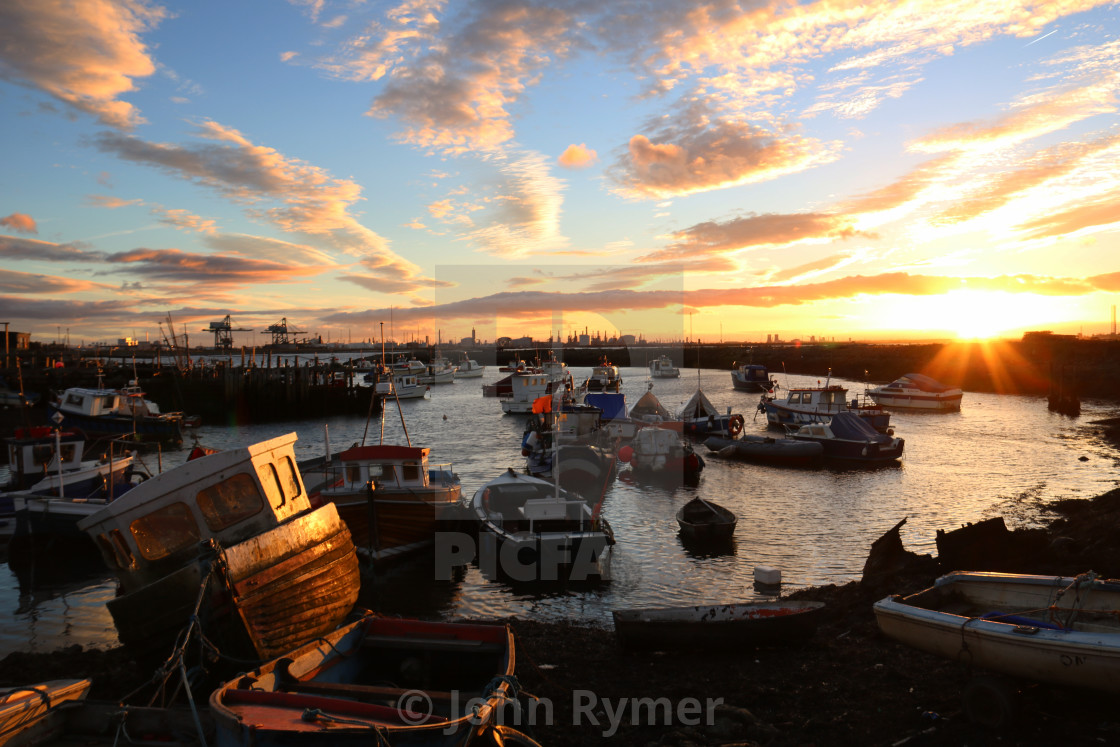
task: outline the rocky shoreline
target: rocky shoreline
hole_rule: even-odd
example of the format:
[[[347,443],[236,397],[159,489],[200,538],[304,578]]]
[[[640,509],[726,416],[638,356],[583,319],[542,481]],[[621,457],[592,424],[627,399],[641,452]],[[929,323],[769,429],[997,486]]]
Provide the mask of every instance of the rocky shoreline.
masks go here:
[[[1120,743],[1120,721],[1107,694],[1025,683],[1020,695],[1020,717],[1007,728],[996,732],[967,720],[960,697],[971,675],[963,665],[910,649],[879,634],[872,610],[873,603],[891,594],[908,594],[929,586],[940,573],[964,568],[944,567],[947,559],[909,553],[897,541],[897,526],[872,546],[862,581],[796,591],[788,598],[825,601],[827,614],[814,636],[797,646],[767,647],[741,652],[629,652],[619,647],[612,631],[570,623],[549,623],[520,619],[508,620],[517,637],[517,676],[523,691],[541,700],[521,699],[521,713],[511,712],[508,721],[544,745],[581,745],[609,737],[617,744],[674,746],[703,745],[941,745],[948,744],[1079,745]],[[979,569],[1071,576],[1091,570],[1104,577],[1120,578],[1120,488],[1094,498],[1058,501],[1045,507],[1045,528],[996,531],[986,537],[982,552],[972,548]],[[95,682],[90,698],[116,701],[149,683],[154,673],[140,669],[120,648],[107,651],[72,648],[48,654],[12,653],[0,661],[0,687],[66,677],[91,677]],[[1120,437],[1120,419],[1096,424],[1115,445]]]

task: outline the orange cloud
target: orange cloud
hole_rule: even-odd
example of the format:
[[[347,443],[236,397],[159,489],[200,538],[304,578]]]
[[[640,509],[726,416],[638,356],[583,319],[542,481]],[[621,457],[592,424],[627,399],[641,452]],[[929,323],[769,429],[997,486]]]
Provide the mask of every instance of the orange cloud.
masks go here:
[[[559,164],[567,168],[580,169],[588,167],[597,161],[598,156],[595,150],[587,148],[585,144],[582,143],[578,145],[572,144],[568,146],[558,159]]]
[[[785,245],[801,241],[846,238],[857,235],[849,219],[844,216],[820,213],[800,214],[767,214],[735,219],[723,223],[705,222],[672,234],[673,241],[664,248],[650,253],[640,259],[649,261],[691,260],[699,257],[729,253],[751,248]]]
[[[0,293],[31,294],[41,294],[72,293],[97,289],[105,287],[89,281],[0,269]]]
[[[140,37],[155,27],[169,15],[165,8],[143,2],[114,2],[110,0],[85,0],[76,3],[63,0],[8,0],[0,5],[0,75],[14,82],[30,84],[76,110],[93,115],[103,124],[120,129],[129,129],[145,121],[133,105],[121,100],[121,96],[135,89],[134,79],[151,76],[157,69]]]
[[[37,226],[35,220],[29,215],[22,213],[13,213],[0,219],[0,225],[15,231],[26,233],[37,233]]]

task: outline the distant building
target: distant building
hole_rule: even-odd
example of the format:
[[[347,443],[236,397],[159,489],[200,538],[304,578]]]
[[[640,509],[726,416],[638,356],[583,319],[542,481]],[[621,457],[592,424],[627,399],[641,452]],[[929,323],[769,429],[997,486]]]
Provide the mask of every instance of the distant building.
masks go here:
[[[630,334],[626,334],[619,337],[619,343],[626,346],[632,346],[637,343],[637,339],[634,335]]]
[[[138,340],[130,337],[124,338],[118,338],[117,345],[119,347],[138,347]]]
[[[4,346],[4,350],[27,350],[30,346],[30,333],[10,331],[5,331],[6,338]]]

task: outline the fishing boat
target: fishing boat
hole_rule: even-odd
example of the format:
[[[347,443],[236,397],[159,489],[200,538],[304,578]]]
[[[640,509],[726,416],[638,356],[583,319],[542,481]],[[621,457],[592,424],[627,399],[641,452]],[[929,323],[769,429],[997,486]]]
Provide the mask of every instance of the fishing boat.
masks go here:
[[[764,365],[748,363],[741,364],[733,363],[733,369],[731,373],[732,382],[734,390],[758,393],[759,392],[772,392],[778,384]]]
[[[867,393],[878,405],[900,409],[907,409],[940,412],[960,411],[963,394],[960,388],[948,386],[928,376],[917,373],[909,373],[888,384],[867,389]]]
[[[359,580],[357,556],[349,532],[332,502],[313,509],[295,459],[293,433],[244,447],[225,450],[194,459],[149,479],[78,524],[93,538],[106,564],[118,577],[118,593],[107,604],[122,643],[138,657],[166,656],[181,635],[195,627],[224,654],[245,659],[269,659],[334,629],[351,610],[357,598]]]
[[[736,651],[766,645],[803,643],[813,635],[824,613],[824,602],[780,600],[771,602],[699,605],[687,607],[619,610],[612,611],[617,639],[623,647],[639,649],[666,649]]]
[[[731,540],[738,519],[730,510],[698,497],[686,503],[676,514],[682,539],[695,543],[725,543]]]
[[[758,412],[764,412],[769,426],[778,429],[806,424],[826,422],[832,415],[842,412],[852,412],[864,419],[878,432],[885,433],[890,430],[890,413],[875,403],[861,402],[857,399],[847,400],[848,388],[826,382],[825,386],[788,388],[783,396],[762,394],[758,407]]]
[[[457,506],[461,493],[460,480],[449,464],[429,465],[430,448],[405,445],[378,444],[354,446],[341,452],[325,466],[324,487],[312,499],[312,505],[332,502],[348,528],[359,556],[371,563],[413,554],[433,544],[438,522]]]
[[[0,491],[0,517],[9,532],[10,563],[21,564],[28,558],[46,553],[64,552],[68,555],[96,554],[86,535],[76,527],[79,522],[150,476],[137,461],[136,452],[119,452],[112,443],[97,459],[83,460],[86,439],[80,432],[38,426],[16,429],[14,437],[7,439],[10,480]]]
[[[673,477],[679,479],[695,478],[704,467],[704,460],[696,453],[691,444],[683,440],[678,432],[654,426],[642,427],[627,445],[621,447],[618,454],[619,460],[628,463],[635,474],[648,477]]]
[[[585,388],[590,392],[619,391],[622,383],[622,379],[619,373],[618,367],[612,364],[604,357],[593,369],[585,384]]]
[[[436,353],[426,367],[424,372],[418,376],[419,383],[426,384],[438,384],[453,383],[455,376],[455,367],[450,360],[440,354]]]
[[[31,685],[0,689],[0,745],[26,745],[47,743],[62,731],[64,711],[83,702],[92,686],[91,679],[57,679]]]
[[[500,391],[498,395],[503,412],[510,414],[528,414],[532,412],[534,402],[541,397],[550,396],[558,392],[574,392],[574,383],[572,375],[561,363],[559,367],[533,369],[512,374],[508,394]]]
[[[51,412],[61,417],[60,424],[66,427],[79,428],[89,435],[106,436],[134,435],[138,440],[178,445],[183,439],[182,428],[183,414],[175,412],[166,413],[152,412],[148,407],[141,393],[138,397],[128,392],[122,394],[120,390],[101,387],[95,388],[71,387],[47,403]]]
[[[905,444],[904,439],[878,433],[860,417],[849,412],[840,412],[835,414],[826,422],[808,424],[795,428],[787,427],[788,436],[793,439],[821,444],[824,459],[871,465],[880,465],[895,462],[901,458]]]
[[[608,579],[614,537],[610,525],[599,513],[601,503],[593,507],[580,497],[549,481],[509,470],[476,490],[470,505],[479,529],[478,561],[484,573],[493,577],[503,577],[518,581],[588,581]]]
[[[485,365],[480,364],[476,361],[467,357],[464,355],[463,360],[455,367],[454,374],[454,378],[477,378],[482,377],[486,369]]]
[[[876,602],[873,608],[879,628],[885,634],[909,646],[946,658],[966,662],[973,667],[1037,682],[1120,693],[1120,581],[1100,579],[1091,573],[1068,577],[982,572],[952,572],[937,579],[932,587],[908,596],[893,595]]]
[[[602,411],[593,405],[574,403],[550,395],[536,399],[522,438],[521,453],[526,459],[526,474],[550,481],[559,478],[561,486],[585,496],[597,499],[615,473],[617,462],[613,438],[603,429],[601,421]]]
[[[657,358],[649,362],[649,373],[652,378],[679,378],[681,374],[680,369],[676,367],[671,358],[666,355],[662,355]]]
[[[620,392],[606,392],[594,393],[590,392],[584,395],[584,403],[600,409],[600,426],[610,439],[614,441],[630,441],[639,430],[640,424],[630,418],[626,402],[625,394]]]
[[[736,439],[713,436],[704,442],[707,448],[725,458],[731,458],[763,464],[779,466],[807,466],[819,462],[823,454],[824,448],[820,443],[789,438],[780,438],[751,434],[743,434]]]
[[[209,705],[217,729],[217,747],[284,747],[350,745],[466,745],[488,732],[504,702],[515,697],[515,638],[507,625],[433,622],[368,615],[221,685],[210,694]]]
[[[398,373],[394,372],[392,376],[391,387],[387,387],[382,384],[378,384],[377,393],[401,399],[416,399],[425,397],[430,389],[429,385],[421,383],[417,375],[409,373]]]

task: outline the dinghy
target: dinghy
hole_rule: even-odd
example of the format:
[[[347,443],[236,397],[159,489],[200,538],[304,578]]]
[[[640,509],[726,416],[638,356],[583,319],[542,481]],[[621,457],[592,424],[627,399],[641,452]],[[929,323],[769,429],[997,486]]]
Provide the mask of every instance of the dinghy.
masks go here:
[[[812,636],[823,613],[824,602],[779,600],[772,602],[712,605],[651,609],[616,610],[612,611],[616,633],[621,645],[628,648],[700,649],[738,650],[762,645],[801,642]]]
[[[725,543],[731,541],[738,518],[728,509],[701,498],[693,498],[676,513],[682,539],[695,543]]]
[[[1028,680],[1120,693],[1120,581],[1099,579],[1091,572],[1074,578],[982,572],[954,572],[938,578],[932,587],[906,597],[893,595],[876,603],[873,608],[881,632],[905,644],[948,659],[966,661],[970,666]]]

